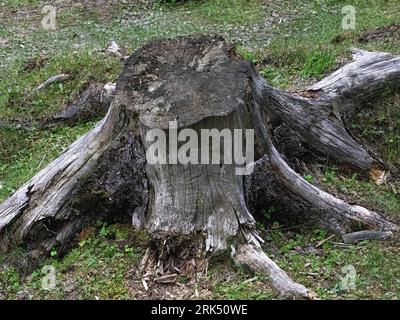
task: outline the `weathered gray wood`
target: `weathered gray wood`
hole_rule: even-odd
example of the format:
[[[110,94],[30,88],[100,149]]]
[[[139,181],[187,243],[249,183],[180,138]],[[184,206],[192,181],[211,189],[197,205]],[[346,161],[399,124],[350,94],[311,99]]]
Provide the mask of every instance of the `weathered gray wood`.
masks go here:
[[[400,57],[385,53],[377,52],[370,52],[354,49],[354,61],[344,66],[303,92],[297,93],[284,92],[267,84],[265,80],[256,73],[253,73],[254,82],[257,83],[256,92],[263,96],[265,102],[262,106],[268,114],[276,116],[281,119],[289,126],[312,148],[338,161],[363,170],[378,169],[384,169],[385,165],[379,158],[357,142],[346,130],[344,122],[366,103],[379,97],[381,92],[388,87],[400,87]]]
[[[32,120],[17,120],[13,119],[9,120],[0,120],[0,129],[22,129],[30,131],[37,128],[42,129],[52,128],[53,127],[62,124],[73,124],[79,121],[87,121],[99,119],[105,116],[109,109],[115,93],[115,83],[108,83],[104,84],[93,82],[76,98],[77,99],[62,110],[44,119]]]
[[[325,227],[337,232],[342,233],[352,222],[359,222],[369,228],[378,226],[387,230],[398,231],[400,227],[389,221],[378,214],[358,205],[351,205],[318,188],[307,181],[303,178],[291,168],[282,157],[274,145],[269,132],[263,121],[262,115],[260,109],[260,105],[267,104],[265,97],[259,89],[260,81],[255,77],[253,82],[254,92],[256,92],[253,111],[254,123],[259,132],[259,135],[265,144],[270,164],[273,171],[281,182],[289,191],[307,202],[319,213],[321,222],[326,223]]]
[[[59,74],[49,78],[38,86],[35,90],[38,91],[42,90],[51,84],[56,83],[64,82],[70,78],[70,75],[68,74]]]
[[[308,299],[314,299],[318,295],[302,285],[295,282],[272,260],[265,254],[261,248],[250,244],[240,245],[234,255],[234,259],[238,264],[247,266],[252,270],[261,274],[267,274],[274,287],[283,297],[290,298],[298,298],[300,297]]]
[[[93,224],[98,218],[121,214],[120,220],[124,220],[138,207],[147,205],[147,180],[144,174],[144,155],[138,138],[126,131],[129,120],[125,111],[114,105],[109,111],[106,117],[96,125],[93,129],[70,146],[55,160],[31,179],[4,202],[0,204],[0,238],[3,249],[24,242],[29,248],[47,253],[54,247],[60,248],[60,252],[68,246],[77,232],[87,225]]]
[[[222,38],[200,36],[154,41],[136,51],[126,62],[117,82],[115,96],[107,115],[92,130],[69,147],[54,161],[13,194],[10,198],[0,205],[0,241],[4,247],[24,243],[32,250],[41,249],[45,254],[54,247],[66,249],[77,231],[101,217],[109,219],[130,218],[136,226],[146,228],[152,239],[143,263],[143,270],[154,270],[157,279],[164,274],[173,274],[180,271],[193,274],[204,269],[210,256],[232,246],[237,248],[236,261],[246,264],[256,271],[267,272],[279,292],[312,298],[310,291],[293,281],[261,251],[259,243],[262,242],[255,227],[255,221],[248,208],[258,201],[266,185],[277,191],[269,198],[286,203],[300,219],[312,214],[317,223],[340,234],[350,231],[353,222],[360,222],[366,227],[396,231],[400,228],[376,213],[356,205],[351,205],[319,189],[306,181],[289,166],[275,146],[270,134],[265,115],[279,118],[303,139],[319,151],[362,169],[369,169],[382,164],[359,145],[346,131],[339,110],[332,107],[334,101],[341,101],[341,92],[334,96],[307,98],[280,91],[268,85],[254,70],[250,63],[240,59]],[[203,129],[257,129],[255,161],[267,171],[264,175],[259,166],[251,177],[236,176],[235,165],[222,162],[217,164],[146,164],[145,153],[149,145],[144,136],[152,129],[168,130],[169,121],[178,120],[178,131],[189,127],[198,133]],[[386,66],[385,76],[376,75],[376,84],[396,80]],[[371,65],[362,63],[360,73]],[[344,86],[347,94],[351,94],[351,86]],[[396,69],[398,65],[396,60],[389,65]],[[362,91],[356,84],[356,93]]]
[[[368,230],[362,230],[364,231],[352,232],[354,233],[349,233],[342,235],[343,242],[347,244],[351,244],[359,242],[365,240],[374,240],[385,239],[391,236],[392,232],[388,231]]]
[[[380,52],[371,52],[353,48],[353,61],[347,64],[307,89],[307,93],[314,97],[314,101],[328,105],[334,105],[345,120],[350,117],[367,103],[380,97],[380,94],[390,88],[399,88],[400,84],[400,57],[388,53]]]
[[[199,137],[202,129],[213,129],[222,130],[228,128],[244,129],[253,127],[248,117],[251,103],[249,79],[245,75],[243,61],[234,58],[230,55],[229,46],[220,38],[211,38],[206,37],[198,39],[175,39],[151,43],[133,55],[126,61],[124,70],[120,75],[117,87],[117,97],[123,104],[131,107],[138,114],[143,144],[146,150],[151,143],[144,141],[148,131],[155,128],[164,129],[168,137],[167,129],[170,121],[177,120],[178,127],[190,128],[196,131]],[[146,165],[146,171],[152,188],[153,202],[146,221],[146,229],[152,233],[175,234],[191,234],[202,233],[205,237],[205,250],[214,252],[227,248],[228,241],[237,235],[241,225],[254,226],[255,221],[248,211],[244,200],[243,185],[243,178],[235,174],[235,164],[183,164]]]

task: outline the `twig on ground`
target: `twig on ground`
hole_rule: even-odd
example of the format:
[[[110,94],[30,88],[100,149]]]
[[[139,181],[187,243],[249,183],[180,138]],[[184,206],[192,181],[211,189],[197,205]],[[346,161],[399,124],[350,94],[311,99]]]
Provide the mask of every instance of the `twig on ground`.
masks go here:
[[[49,78],[41,84],[36,88],[36,91],[39,91],[45,88],[51,84],[57,82],[59,83],[67,80],[71,77],[70,76],[69,74],[59,74]]]

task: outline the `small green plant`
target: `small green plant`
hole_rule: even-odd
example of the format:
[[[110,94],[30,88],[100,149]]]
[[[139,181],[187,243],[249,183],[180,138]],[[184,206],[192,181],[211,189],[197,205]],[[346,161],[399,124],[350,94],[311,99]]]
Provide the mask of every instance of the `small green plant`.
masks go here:
[[[271,221],[272,215],[273,215],[277,213],[277,209],[274,207],[270,207],[270,208],[262,210],[263,215],[265,219],[269,221],[270,219]]]
[[[110,233],[108,229],[106,224],[103,224],[100,230],[100,235],[104,237],[107,237],[109,234]]]
[[[15,293],[19,291],[21,288],[21,282],[20,275],[17,270],[12,267],[9,267],[4,270],[0,270],[0,289],[3,288],[7,290],[10,290],[11,293]]]
[[[257,52],[248,50],[248,49],[243,46],[237,46],[236,49],[239,54],[244,58],[242,59],[248,60],[256,64],[259,58]]]
[[[134,248],[127,245],[125,245],[124,251],[128,253],[130,253],[134,251]]]
[[[337,178],[337,173],[336,169],[328,168],[324,171],[324,175],[321,181],[330,183],[334,182]]]
[[[307,174],[303,177],[307,182],[312,183],[313,183],[314,179],[313,175],[309,174]]]

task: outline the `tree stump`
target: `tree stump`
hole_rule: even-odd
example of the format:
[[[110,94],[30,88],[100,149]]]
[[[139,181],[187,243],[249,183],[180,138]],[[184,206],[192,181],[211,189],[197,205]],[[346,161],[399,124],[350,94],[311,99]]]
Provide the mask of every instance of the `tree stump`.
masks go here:
[[[312,218],[315,223],[339,234],[351,231],[356,221],[367,229],[381,228],[388,232],[398,231],[399,227],[378,214],[360,206],[349,204],[319,189],[306,181],[288,165],[276,147],[269,123],[271,118],[278,118],[303,141],[319,152],[356,170],[385,172],[387,166],[349,135],[345,127],[346,117],[368,100],[376,97],[385,85],[398,85],[400,77],[400,58],[386,53],[355,51],[354,61],[345,66],[304,92],[294,94],[274,88],[258,75],[251,63],[242,59],[221,37],[199,36],[154,41],[133,53],[126,61],[116,85],[115,95],[106,117],[0,205],[0,241],[3,252],[23,243],[33,256],[47,255],[54,247],[61,253],[70,247],[77,232],[101,218],[116,221],[131,219],[135,226],[147,230],[151,237],[151,243],[143,260],[142,269],[160,274],[178,272],[190,274],[204,270],[210,257],[228,249],[235,261],[256,271],[268,274],[275,288],[283,295],[310,298],[315,296],[313,292],[291,280],[261,249],[261,241],[251,209],[271,201],[279,202],[299,220]],[[222,142],[229,141],[242,152],[253,151],[254,161],[231,162],[233,151]],[[197,148],[185,149],[185,144],[199,136]],[[213,136],[201,136],[205,131],[217,134],[217,139]],[[156,141],[161,148],[154,152]],[[155,158],[166,160],[153,163]]]

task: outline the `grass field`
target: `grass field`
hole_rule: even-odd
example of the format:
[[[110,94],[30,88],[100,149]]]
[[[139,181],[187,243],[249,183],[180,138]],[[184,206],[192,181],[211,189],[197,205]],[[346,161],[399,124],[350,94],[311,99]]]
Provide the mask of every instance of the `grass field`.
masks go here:
[[[92,127],[95,122],[85,122],[47,130],[35,128],[35,124],[67,106],[91,81],[106,82],[115,80],[122,67],[121,59],[105,54],[108,42],[114,39],[125,52],[130,53],[151,39],[191,34],[220,34],[237,44],[238,51],[247,59],[252,60],[261,74],[273,85],[290,90],[304,88],[350,59],[349,48],[354,47],[400,54],[400,32],[383,32],[374,37],[374,30],[400,23],[400,5],[398,0],[368,0],[346,1],[322,0],[309,1],[287,0],[207,0],[173,4],[149,3],[145,1],[68,1],[4,0],[0,5],[0,202],[56,157],[62,150]],[[116,299],[161,297],[172,298],[271,299],[277,298],[265,278],[257,275],[253,277],[220,259],[213,261],[208,276],[195,284],[182,277],[176,286],[155,286],[147,293],[135,273],[144,249],[136,244],[143,237],[123,225],[106,225],[99,221],[97,226],[80,237],[75,248],[67,255],[60,258],[56,252],[33,273],[23,274],[23,247],[6,256],[0,256],[0,298]],[[260,226],[264,229],[266,241],[265,249],[293,278],[314,290],[324,299],[400,299],[399,239],[381,242],[370,241],[351,246],[339,246],[340,239],[333,237],[317,248],[317,243],[331,236],[322,230],[295,228],[289,229],[273,220],[280,213],[271,208],[264,208],[269,213]],[[392,165],[394,174],[400,169],[400,93],[388,90],[387,95],[365,107],[350,123],[353,134],[366,143]],[[347,175],[334,167],[328,167],[322,172],[316,168],[304,173],[308,180],[346,198],[382,212],[400,222],[400,183],[395,180],[380,186],[353,175]],[[53,265],[58,273],[56,290],[46,291],[41,287],[43,265]],[[41,27],[42,7],[51,3],[56,9],[57,30],[46,30]],[[355,290],[341,292],[342,267],[352,264],[357,273]],[[342,30],[342,7],[350,4],[356,8],[356,30]],[[33,90],[48,77],[59,73],[69,73],[72,79],[60,84],[54,84],[39,92]],[[1,127],[2,121],[29,122],[34,124],[32,130]],[[12,267],[14,262],[22,268]]]

